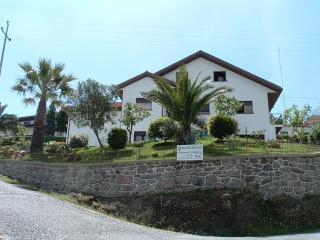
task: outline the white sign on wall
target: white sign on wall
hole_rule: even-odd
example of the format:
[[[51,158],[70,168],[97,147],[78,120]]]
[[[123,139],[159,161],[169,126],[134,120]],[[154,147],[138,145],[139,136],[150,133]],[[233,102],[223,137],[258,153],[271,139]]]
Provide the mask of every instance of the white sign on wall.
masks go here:
[[[203,145],[201,144],[194,144],[192,145],[177,145],[177,161],[190,161],[199,160],[199,161],[203,160]]]

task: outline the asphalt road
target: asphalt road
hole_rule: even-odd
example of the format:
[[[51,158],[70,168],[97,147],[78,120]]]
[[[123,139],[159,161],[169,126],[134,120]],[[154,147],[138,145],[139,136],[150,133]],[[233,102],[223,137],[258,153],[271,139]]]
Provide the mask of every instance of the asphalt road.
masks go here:
[[[124,240],[218,240],[222,239],[227,240],[234,240],[239,239],[243,240],[259,238],[232,238],[210,237],[203,237],[167,231],[158,230],[130,223],[100,214],[46,195],[46,194],[23,189],[15,185],[8,184],[0,181],[0,240],[97,240],[101,239]],[[296,235],[262,238],[270,240],[280,240],[320,239],[320,234],[304,234],[302,235]]]

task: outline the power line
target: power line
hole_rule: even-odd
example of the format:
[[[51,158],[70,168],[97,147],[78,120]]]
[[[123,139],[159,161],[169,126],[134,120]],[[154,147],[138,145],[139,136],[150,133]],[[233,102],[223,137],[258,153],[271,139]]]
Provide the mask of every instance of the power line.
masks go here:
[[[252,38],[235,37],[231,37],[227,36],[227,37],[219,35],[217,36],[209,36],[205,34],[199,35],[192,35],[168,33],[154,32],[150,33],[142,32],[135,32],[119,31],[91,30],[70,30],[72,31],[68,31],[68,33],[72,32],[79,33],[96,33],[117,34],[133,35],[144,36],[153,36],[168,37],[189,38],[196,38],[212,40],[220,39],[229,40],[233,40],[254,41],[277,42],[275,43],[281,42],[295,44],[317,44],[318,46],[318,42],[312,41],[299,41],[295,40],[277,39]],[[44,29],[48,31],[48,28]],[[34,30],[34,28],[31,29]]]
[[[117,27],[134,28],[144,28],[159,29],[182,30],[192,30],[211,31],[232,32],[247,33],[268,34],[291,35],[296,35],[315,36],[320,37],[320,33],[300,32],[290,32],[270,31],[248,30],[243,29],[241,30],[237,30],[225,28],[206,28],[192,27],[170,26],[152,25],[134,24],[128,25],[130,24],[108,24],[100,22],[93,23],[75,22],[46,22],[43,24],[48,25],[48,24],[55,25],[72,25],[95,26]],[[14,22],[19,23],[28,24],[28,22],[38,23],[39,22],[24,20],[14,20]]]
[[[239,50],[267,51],[276,52],[277,52],[277,50],[272,48],[257,48],[241,47],[219,46],[215,46],[212,44],[208,45],[204,44],[196,44],[198,45],[190,44],[175,44],[161,43],[139,42],[135,42],[129,41],[125,42],[117,41],[84,41],[84,43],[89,44],[104,44],[111,45],[111,44],[118,45],[127,45],[150,46],[155,47],[153,46],[166,47],[195,47],[199,48],[204,47],[211,47],[224,49]],[[53,39],[31,38],[16,38],[17,41],[46,41],[61,42],[63,43],[67,41],[74,41],[74,39]],[[288,52],[307,53],[311,53],[316,54],[320,53],[320,49],[318,50],[310,50],[290,49],[282,49],[283,52]],[[78,38],[77,41],[79,40]]]
[[[320,97],[284,97],[287,99],[299,99],[314,100],[320,100]]]

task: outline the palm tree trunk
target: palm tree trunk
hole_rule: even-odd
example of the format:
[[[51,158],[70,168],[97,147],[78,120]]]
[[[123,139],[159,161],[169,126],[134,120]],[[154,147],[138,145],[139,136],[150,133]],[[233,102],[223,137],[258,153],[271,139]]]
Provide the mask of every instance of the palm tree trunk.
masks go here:
[[[45,124],[44,124],[46,112],[46,100],[45,98],[41,98],[39,102],[36,116],[34,122],[33,133],[32,137],[32,141],[30,149],[31,154],[32,153],[42,153],[43,151],[44,140],[45,132]]]

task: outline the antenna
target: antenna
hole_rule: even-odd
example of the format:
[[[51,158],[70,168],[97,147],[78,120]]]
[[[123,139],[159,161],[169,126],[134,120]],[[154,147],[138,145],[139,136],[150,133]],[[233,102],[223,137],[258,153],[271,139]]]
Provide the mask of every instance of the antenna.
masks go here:
[[[279,64],[280,75],[281,81],[281,86],[283,90],[282,94],[283,104],[283,110],[285,110],[286,106],[285,100],[284,85],[283,73],[282,69],[281,54],[279,46],[277,45],[278,58]]]

